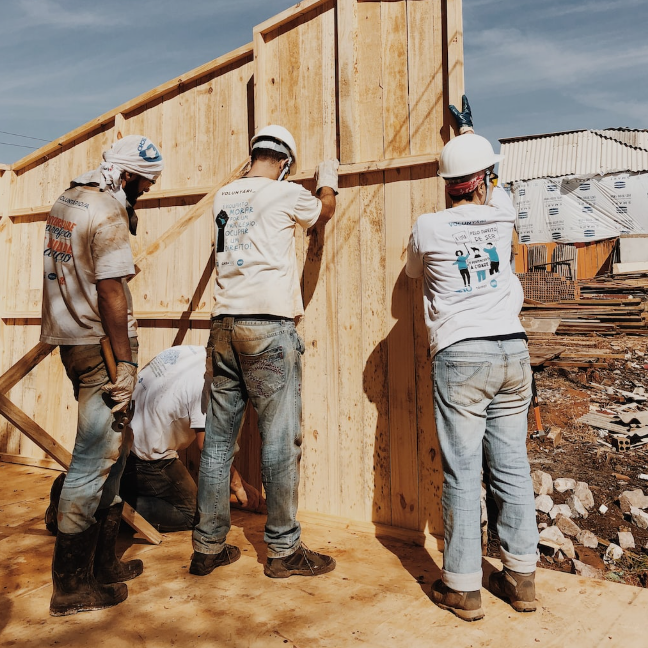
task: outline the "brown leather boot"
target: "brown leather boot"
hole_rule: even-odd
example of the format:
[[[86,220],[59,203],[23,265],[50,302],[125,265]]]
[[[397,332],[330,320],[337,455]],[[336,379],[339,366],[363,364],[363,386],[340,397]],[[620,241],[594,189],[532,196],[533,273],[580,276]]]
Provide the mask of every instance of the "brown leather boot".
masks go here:
[[[69,534],[58,532],[55,544],[52,567],[53,592],[50,604],[50,615],[55,616],[63,616],[85,611],[98,610],[114,606],[126,599],[129,593],[126,584],[103,585],[98,583],[93,574],[93,564],[99,528],[99,524],[95,523],[83,532],[76,534]]]
[[[294,575],[309,576],[316,576],[328,573],[335,569],[336,563],[334,559],[330,556],[318,553],[310,550],[302,543],[294,553],[288,556],[280,558],[268,558],[264,570],[265,575],[272,578],[286,578]]]
[[[465,621],[473,621],[478,620],[484,617],[484,612],[481,606],[481,595],[480,590],[464,592],[455,590],[449,587],[440,579],[433,584],[431,592],[431,598],[434,603],[442,609],[451,611],[458,617]]]
[[[95,512],[95,518],[100,526],[94,563],[94,573],[98,582],[106,584],[113,583],[119,583],[130,580],[140,575],[143,571],[143,562],[138,559],[127,561],[121,561],[116,555],[115,551],[124,503],[122,502],[105,509]]]
[[[206,554],[195,551],[192,556],[189,572],[194,575],[205,576],[209,574],[218,567],[234,563],[240,558],[241,554],[240,549],[232,545],[225,544],[223,549],[217,554]]]
[[[521,573],[510,571],[505,566],[502,571],[491,573],[489,580],[489,590],[497,597],[509,601],[511,605],[516,611],[523,612],[532,612],[536,610],[535,593],[535,572],[529,573]]]

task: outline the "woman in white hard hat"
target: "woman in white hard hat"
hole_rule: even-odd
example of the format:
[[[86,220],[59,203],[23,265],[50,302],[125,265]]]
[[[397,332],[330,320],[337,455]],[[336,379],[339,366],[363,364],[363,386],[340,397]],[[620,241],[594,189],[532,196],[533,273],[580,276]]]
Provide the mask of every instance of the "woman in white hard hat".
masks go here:
[[[533,490],[526,451],[527,413],[531,396],[531,371],[526,335],[518,317],[524,295],[509,262],[516,213],[507,193],[493,183],[493,167],[499,160],[488,140],[473,133],[469,107],[464,97],[463,113],[454,110],[463,134],[450,141],[442,150],[439,166],[452,206],[441,212],[421,215],[413,228],[409,244],[406,272],[412,278],[423,276],[425,316],[433,362],[433,386],[436,422],[444,470],[443,508],[445,536],[443,577],[432,587],[432,600],[468,622],[485,616],[481,604],[482,558],[480,528],[480,502],[482,461],[485,456],[491,475],[491,487],[500,511],[498,525],[504,569],[490,577],[490,591],[508,600],[517,611],[532,611],[536,609],[534,580],[538,541]]]

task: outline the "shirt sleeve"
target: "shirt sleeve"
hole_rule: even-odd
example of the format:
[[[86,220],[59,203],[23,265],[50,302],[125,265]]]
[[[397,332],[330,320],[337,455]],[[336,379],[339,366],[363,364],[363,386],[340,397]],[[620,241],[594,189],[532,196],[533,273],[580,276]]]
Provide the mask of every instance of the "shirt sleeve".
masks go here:
[[[506,191],[497,185],[493,190],[489,205],[496,208],[508,217],[506,220],[515,220],[517,216],[517,213],[511,199]]]
[[[95,282],[104,279],[129,277],[135,274],[134,262],[130,245],[127,220],[120,210],[114,209],[108,214],[102,218],[92,238],[91,250],[94,266]]]
[[[321,201],[309,191],[300,186],[300,189],[294,211],[294,217],[296,221],[302,228],[307,229],[316,223],[321,213],[322,205]]]
[[[417,278],[423,275],[423,264],[418,243],[418,228],[416,223],[410,236],[407,251],[406,273],[409,278]]]

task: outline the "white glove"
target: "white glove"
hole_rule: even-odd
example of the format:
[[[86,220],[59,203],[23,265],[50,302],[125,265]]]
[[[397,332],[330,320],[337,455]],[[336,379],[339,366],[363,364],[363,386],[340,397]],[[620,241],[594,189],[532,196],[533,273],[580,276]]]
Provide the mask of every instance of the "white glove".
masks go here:
[[[115,402],[115,406],[111,409],[113,413],[126,410],[130,403],[137,380],[137,366],[124,362],[117,363],[117,371],[115,383],[108,383],[102,387],[103,391],[110,395],[111,399]]]
[[[317,184],[316,191],[317,193],[323,187],[329,187],[338,195],[338,173],[339,161],[336,159],[322,161],[316,168],[315,179]]]

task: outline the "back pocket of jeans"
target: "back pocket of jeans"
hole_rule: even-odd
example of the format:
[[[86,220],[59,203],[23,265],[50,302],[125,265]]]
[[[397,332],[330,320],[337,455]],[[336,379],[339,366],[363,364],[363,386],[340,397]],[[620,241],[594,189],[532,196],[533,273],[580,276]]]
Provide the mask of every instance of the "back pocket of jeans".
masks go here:
[[[254,355],[238,354],[244,379],[247,390],[250,395],[261,397],[268,397],[278,391],[284,386],[286,381],[284,353],[283,348],[279,347]]]
[[[448,392],[448,397],[451,402],[456,405],[465,406],[477,403],[485,397],[485,391],[491,364],[487,362],[476,363],[472,362],[446,361],[446,369]]]

